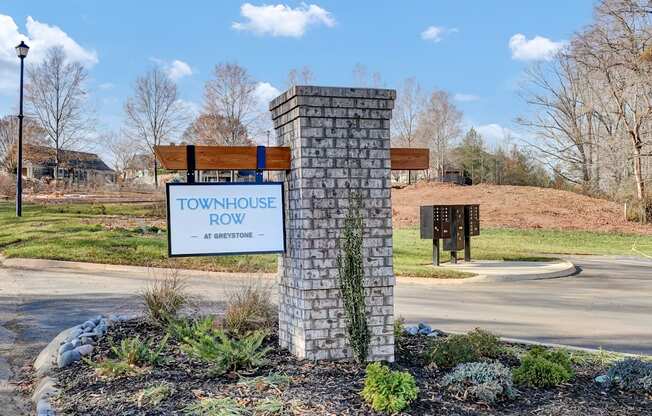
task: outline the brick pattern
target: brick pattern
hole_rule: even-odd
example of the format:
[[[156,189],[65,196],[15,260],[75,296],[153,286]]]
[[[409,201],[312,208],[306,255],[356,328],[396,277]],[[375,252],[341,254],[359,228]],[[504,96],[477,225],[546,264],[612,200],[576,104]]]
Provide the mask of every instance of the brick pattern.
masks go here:
[[[302,359],[344,359],[352,356],[347,339],[345,317],[338,282],[337,257],[339,253],[337,243],[347,211],[351,191],[359,193],[363,200],[365,285],[366,301],[371,339],[369,360],[394,361],[393,310],[392,217],[390,190],[390,120],[395,97],[395,90],[294,86],[269,103],[279,146],[291,146],[291,171],[284,177],[288,211],[286,226],[288,247],[279,264],[280,288],[279,336],[281,345]]]

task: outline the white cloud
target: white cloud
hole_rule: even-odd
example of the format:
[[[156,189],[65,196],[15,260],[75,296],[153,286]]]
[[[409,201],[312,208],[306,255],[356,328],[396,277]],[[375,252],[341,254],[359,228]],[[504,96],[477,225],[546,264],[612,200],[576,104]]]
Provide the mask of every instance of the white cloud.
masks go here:
[[[270,101],[280,95],[281,91],[268,82],[258,82],[256,86],[255,93],[256,99],[262,111],[268,111],[268,106]]]
[[[35,63],[42,62],[48,49],[57,46],[62,48],[68,61],[80,62],[90,67],[98,63],[98,57],[96,52],[82,47],[59,27],[40,22],[29,16],[26,20],[26,34],[20,32],[17,25],[11,16],[0,14],[0,90],[12,90],[16,89],[18,74],[19,60],[16,56],[14,47],[24,40],[31,47],[26,62]]]
[[[116,86],[112,83],[108,82],[104,83],[102,83],[98,85],[98,87],[100,90],[107,91],[112,89]]]
[[[197,103],[193,101],[184,100],[180,98],[177,102],[181,107],[193,117],[194,117],[198,116],[201,112],[201,106]]]
[[[566,42],[562,41],[556,42],[541,36],[536,36],[529,40],[522,33],[517,33],[510,38],[509,43],[509,47],[512,53],[512,58],[518,60],[551,60],[555,54],[565,46]]]
[[[495,123],[489,123],[491,124],[480,125],[475,128],[486,141],[490,143],[500,143],[505,139],[509,137],[514,137],[516,136],[514,131],[510,129]]]
[[[458,28],[453,28],[449,29],[444,27],[438,26],[428,26],[425,30],[421,32],[421,37],[423,40],[430,41],[435,43],[440,42],[447,33],[453,33],[458,32]]]
[[[190,76],[193,72],[191,68],[187,63],[180,60],[174,60],[166,67],[166,71],[168,75],[171,79],[175,81],[186,76]]]
[[[455,101],[462,102],[468,102],[479,101],[480,97],[476,95],[470,94],[458,93],[453,96]]]
[[[249,31],[253,32],[259,35],[269,35],[277,37],[302,37],[309,26],[322,24],[328,27],[333,27],[336,23],[334,19],[328,11],[314,4],[309,5],[303,4],[299,7],[293,8],[283,4],[255,6],[249,3],[244,3],[241,7],[241,15],[248,20],[244,22],[234,22],[231,27],[236,30]]]

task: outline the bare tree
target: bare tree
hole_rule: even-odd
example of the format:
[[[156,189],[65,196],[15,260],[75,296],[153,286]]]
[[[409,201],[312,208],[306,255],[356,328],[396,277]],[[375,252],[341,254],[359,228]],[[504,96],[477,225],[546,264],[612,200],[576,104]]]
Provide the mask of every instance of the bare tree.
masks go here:
[[[85,87],[87,72],[84,66],[77,62],[68,62],[62,48],[56,47],[47,51],[44,61],[36,66],[28,66],[27,71],[28,81],[26,87],[26,100],[33,117],[37,119],[46,133],[48,144],[55,149],[55,163],[54,178],[58,179],[59,167],[62,162],[61,157],[61,150],[73,148],[89,135],[93,124],[89,117],[88,107],[86,106],[87,94]]]
[[[121,176],[123,183],[127,178],[127,173],[139,153],[139,148],[133,144],[132,140],[125,133],[117,134],[112,131],[110,131],[102,135],[101,139],[103,143],[103,147],[108,151],[111,157],[113,167],[117,174]]]
[[[431,94],[418,118],[418,136],[421,142],[431,150],[431,167],[435,175],[443,175],[446,163],[448,159],[448,152],[453,141],[460,137],[462,129],[462,112],[457,109],[447,91],[435,90]]]
[[[141,146],[149,150],[153,157],[155,186],[158,187],[158,166],[154,151],[155,147],[167,140],[171,140],[174,134],[178,132],[187,119],[186,111],[179,101],[179,95],[177,86],[161,68],[154,68],[136,80],[134,87],[134,95],[127,100],[124,107],[126,119],[126,131],[130,137],[140,142]]]
[[[629,148],[637,199],[644,202],[646,198],[646,183],[643,159],[652,155],[644,153],[644,148],[652,143],[650,134],[652,126],[652,90],[649,83],[652,72],[652,66],[643,59],[647,50],[652,46],[652,26],[650,20],[652,6],[648,1],[634,0],[602,0],[596,8],[596,22],[580,35],[576,37],[573,44],[578,62],[595,76],[611,101],[611,110],[620,121],[621,127],[618,132],[623,144]],[[652,218],[652,206],[648,215]]]
[[[262,115],[256,97],[256,83],[246,69],[234,63],[221,63],[214,68],[213,78],[206,83],[204,94],[204,113],[221,117],[224,124],[224,144],[229,145],[245,144],[242,139],[247,137],[243,133],[243,129],[249,133],[256,128]]]
[[[232,140],[233,126],[225,117],[218,114],[208,114],[204,113],[199,115],[184,132],[182,137],[183,141],[190,143],[212,145],[229,145],[235,144],[246,145],[253,144],[247,135],[247,131],[242,125],[236,130],[237,138],[235,142]]]
[[[420,86],[414,77],[405,80],[397,95],[395,106],[393,113],[394,119],[392,123],[393,130],[392,139],[397,145],[408,147],[414,147],[417,143],[417,127],[419,117],[424,108],[425,100]]]
[[[18,118],[14,116],[5,116],[0,119],[0,169],[9,173],[15,171],[16,167],[16,145],[18,137]],[[41,145],[45,143],[45,132],[34,119],[27,117],[23,121],[23,143],[30,144]]]
[[[355,86],[366,87],[368,83],[368,74],[367,67],[361,63],[357,63],[354,67],[352,73]]]
[[[299,70],[292,68],[288,73],[287,81],[286,83],[288,88],[300,84],[307,85],[312,83],[315,79],[314,73],[310,67],[305,65]]]

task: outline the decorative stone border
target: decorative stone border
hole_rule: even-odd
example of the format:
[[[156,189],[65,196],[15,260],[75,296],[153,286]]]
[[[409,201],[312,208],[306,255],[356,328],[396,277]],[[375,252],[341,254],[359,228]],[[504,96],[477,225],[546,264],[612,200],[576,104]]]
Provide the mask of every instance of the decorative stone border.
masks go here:
[[[75,362],[80,361],[82,357],[90,354],[98,340],[105,336],[109,328],[113,323],[127,320],[132,318],[127,316],[111,315],[107,317],[100,315],[81,324],[65,330],[60,333],[43,349],[34,362],[37,380],[39,380],[32,396],[32,401],[36,404],[36,416],[54,416],[55,412],[49,399],[58,394],[60,390],[56,387],[57,381],[53,374],[53,368],[64,368]]]

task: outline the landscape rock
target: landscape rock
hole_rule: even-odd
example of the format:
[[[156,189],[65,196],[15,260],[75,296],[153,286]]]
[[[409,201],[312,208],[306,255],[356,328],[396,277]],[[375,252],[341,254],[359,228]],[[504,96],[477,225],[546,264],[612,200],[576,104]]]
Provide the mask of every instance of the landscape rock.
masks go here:
[[[71,351],[66,351],[58,357],[57,362],[59,368],[64,368],[77,361],[81,360],[81,354],[76,350],[69,350]]]
[[[608,379],[607,375],[601,375],[594,378],[595,382],[599,384],[604,384],[606,383]]]
[[[85,324],[82,324],[82,328],[87,330],[91,330],[94,329],[96,325],[94,321],[90,320],[87,321],[83,323]]]
[[[66,342],[60,346],[58,350],[58,354],[60,355],[66,351],[67,351],[71,350],[75,348],[75,345],[72,344],[72,342]]]
[[[93,350],[95,348],[91,345],[82,345],[76,348],[75,347],[75,351],[79,352],[80,355],[83,356],[89,355]]]
[[[36,411],[36,415],[39,416],[54,416],[55,414],[53,409],[51,405],[47,399],[42,399],[37,402]]]
[[[405,328],[404,332],[410,335],[417,335],[419,331],[418,327],[414,326],[410,326]]]
[[[423,323],[419,323],[418,326],[418,333],[421,335],[428,335],[433,332],[432,328],[428,325]]]

